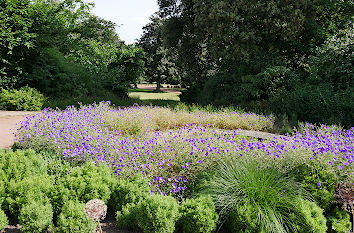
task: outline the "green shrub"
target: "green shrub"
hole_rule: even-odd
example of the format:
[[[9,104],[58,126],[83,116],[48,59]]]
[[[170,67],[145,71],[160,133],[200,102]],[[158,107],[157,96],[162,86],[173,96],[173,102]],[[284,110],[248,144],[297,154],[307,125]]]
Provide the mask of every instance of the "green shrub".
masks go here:
[[[133,178],[129,180],[125,179],[118,179],[113,188],[111,198],[109,202],[110,207],[115,211],[122,210],[124,205],[131,204],[135,204],[135,205],[141,201],[149,196],[149,192],[150,188],[149,189],[148,181],[141,176],[138,175]],[[132,209],[127,207],[125,208]]]
[[[5,199],[6,186],[4,185],[6,185],[5,178],[5,174],[0,168],[0,207],[1,207]]]
[[[180,212],[181,216],[177,224],[182,227],[182,232],[187,233],[208,233],[214,231],[216,228],[216,224],[218,220],[218,216],[216,212],[214,204],[210,196],[202,196],[195,199],[188,199],[183,202],[180,208]]]
[[[43,197],[47,197],[54,189],[54,180],[46,174],[39,176],[29,176],[19,181],[14,180],[10,180],[8,188],[8,196],[6,199],[9,209],[14,216],[18,216],[20,209],[34,200],[38,201],[43,199]]]
[[[312,202],[308,200],[298,198],[298,202],[300,213],[300,217],[299,219],[299,214],[295,214],[291,215],[292,220],[293,220],[296,225],[297,231],[300,233],[316,232],[317,233],[326,233],[327,229],[326,223],[326,219],[323,214],[323,209],[318,206],[315,202]]]
[[[2,209],[0,209],[0,231],[2,231],[8,224],[9,223],[8,219],[6,215]]]
[[[91,163],[86,163],[81,166],[75,167],[72,169],[70,173],[64,176],[58,181],[57,190],[58,191],[56,199],[57,199],[59,205],[69,200],[77,200],[85,203],[93,199],[98,199],[103,200],[106,204],[109,199],[111,194],[111,187],[113,186],[114,178],[111,171],[109,167],[102,163],[96,164],[89,162]]]
[[[137,215],[137,222],[139,226],[143,231],[145,233],[173,233],[175,229],[175,224],[179,216],[178,209],[178,204],[174,198],[170,196],[153,195],[140,203],[138,208]]]
[[[47,232],[48,227],[52,224],[53,214],[52,206],[51,205],[48,200],[42,199],[44,200],[38,201],[31,201],[23,206],[21,210],[20,209],[19,219],[19,223],[22,225],[21,232],[26,232],[30,233],[35,232],[41,233],[39,232]]]
[[[266,231],[267,232],[285,232],[294,227],[293,221],[289,221],[289,214],[295,210],[299,209],[297,201],[297,198],[303,195],[305,191],[300,184],[284,174],[279,170],[260,163],[255,159],[248,160],[240,158],[237,159],[233,158],[229,160],[225,159],[220,161],[215,173],[210,182],[206,183],[202,192],[211,195],[218,211],[220,212],[221,220],[226,220],[228,215],[234,211],[240,213],[245,212],[241,222],[245,222],[244,225],[234,226],[240,231],[248,231],[255,227],[258,232]]]
[[[328,212],[333,204],[334,199],[334,195],[335,185],[338,180],[336,174],[328,169],[315,162],[311,162],[310,166],[303,164],[296,166],[290,171],[290,175],[294,177],[298,181],[302,183],[305,188],[311,195],[319,206]],[[320,186],[317,186],[319,182]]]
[[[39,92],[35,89],[27,86],[23,87],[18,90],[14,89],[7,90],[3,89],[0,90],[0,109],[6,110],[17,111],[40,111],[44,103],[44,96]]]
[[[328,224],[329,232],[334,233],[346,233],[350,232],[352,228],[351,223],[352,225],[350,218],[350,214],[338,208],[335,208],[330,214],[328,217]]]
[[[121,210],[118,210],[116,213],[116,225],[120,228],[128,230],[139,230],[139,226],[137,224],[137,213],[139,210],[138,206],[139,208],[140,203],[127,203],[121,207]]]
[[[230,212],[228,217],[224,225],[227,228],[228,232],[247,232],[251,233],[264,232],[264,231],[261,227],[259,221],[257,221],[258,216],[257,215],[257,209],[252,205],[249,203],[245,202],[241,204],[237,204],[231,212]]]
[[[63,233],[73,233],[71,232],[80,233],[87,233],[94,232],[96,228],[96,224],[85,215],[84,210],[85,205],[77,201],[71,201],[71,200],[64,203],[64,204],[61,212],[57,220],[58,232]]]
[[[10,180],[20,181],[25,177],[29,177],[29,176],[46,174],[47,170],[46,162],[43,159],[40,154],[37,154],[34,150],[31,149],[27,150],[20,150],[14,151],[0,150],[0,170],[3,170],[5,177],[5,182],[7,186]]]

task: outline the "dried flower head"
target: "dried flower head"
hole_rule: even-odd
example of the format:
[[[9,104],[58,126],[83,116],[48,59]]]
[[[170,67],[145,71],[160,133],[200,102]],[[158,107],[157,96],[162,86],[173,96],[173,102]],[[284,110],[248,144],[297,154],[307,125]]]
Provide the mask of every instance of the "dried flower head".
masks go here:
[[[87,217],[94,221],[96,221],[103,220],[106,216],[107,210],[107,206],[103,201],[98,199],[93,199],[95,200],[90,200],[90,201],[86,203],[85,208],[84,210]]]

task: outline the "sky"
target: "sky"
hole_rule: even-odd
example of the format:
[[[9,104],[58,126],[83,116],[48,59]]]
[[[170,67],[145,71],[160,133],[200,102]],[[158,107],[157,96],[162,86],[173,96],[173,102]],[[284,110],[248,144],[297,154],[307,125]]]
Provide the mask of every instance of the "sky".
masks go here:
[[[135,43],[137,38],[138,40],[142,34],[142,27],[146,25],[149,21],[149,17],[158,10],[157,0],[87,0],[87,2],[91,2],[95,4],[95,6],[92,11],[96,15],[106,20],[110,20],[120,26],[116,28],[118,34],[122,40],[123,40],[128,44]]]

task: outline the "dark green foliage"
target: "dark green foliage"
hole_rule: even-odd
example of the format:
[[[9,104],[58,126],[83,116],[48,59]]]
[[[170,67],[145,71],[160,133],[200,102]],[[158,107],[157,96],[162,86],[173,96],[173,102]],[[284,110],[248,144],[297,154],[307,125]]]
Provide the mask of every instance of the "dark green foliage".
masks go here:
[[[159,0],[160,14],[164,16],[162,39],[168,47],[175,50],[179,69],[183,70],[182,83],[188,83],[188,90],[182,94],[181,100],[204,104],[227,105],[237,105],[252,111],[273,112],[280,115],[286,114],[294,120],[309,121],[318,123],[339,124],[349,127],[353,125],[353,98],[353,30],[352,13],[354,9],[353,1],[329,0],[318,1],[300,0],[290,2],[251,0],[253,1],[201,0]]]
[[[85,203],[93,199],[98,199],[102,200],[107,203],[110,198],[111,193],[111,189],[114,182],[114,178],[109,167],[104,164],[85,163],[81,166],[75,167],[70,171],[70,173],[62,177],[58,182],[56,189],[56,193],[52,195],[54,196],[53,199],[55,209],[60,208],[62,204],[70,200],[77,200],[81,202]]]
[[[7,217],[3,210],[0,208],[0,231],[1,231],[7,226],[9,222]]]
[[[126,96],[129,84],[136,82],[143,72],[143,51],[133,46],[127,46],[121,41],[115,31],[115,24],[93,15],[90,11],[92,4],[81,0],[32,1],[30,0],[20,1],[0,0],[0,57],[4,58],[0,62],[0,88],[17,88],[27,85],[34,87],[49,96],[59,97],[96,95],[108,91],[114,91],[116,95]]]
[[[65,57],[57,48],[44,49],[37,61],[33,65],[32,71],[27,80],[28,84],[35,87],[48,96],[57,97],[65,97],[69,94],[74,97],[81,96],[93,95],[99,88],[94,79],[94,76],[85,66],[75,62],[74,59]]]
[[[216,224],[218,220],[218,216],[216,212],[214,204],[210,196],[202,196],[194,199],[186,199],[181,205],[179,210],[181,215],[178,221],[178,226],[182,228],[182,232],[187,233],[208,233],[213,232],[216,228]]]
[[[138,225],[142,229],[144,233],[173,233],[175,229],[175,224],[179,216],[178,209],[178,204],[174,198],[170,196],[152,195],[143,201],[138,205],[137,216],[136,215]]]
[[[63,204],[62,210],[58,218],[57,222],[58,232],[63,233],[73,233],[71,232],[80,233],[92,233],[94,232],[96,228],[96,224],[91,220],[87,218],[84,212],[84,207],[85,205],[79,202],[70,200]]]
[[[0,65],[0,87],[7,88],[17,88],[21,82],[21,78],[23,70],[23,61],[22,56],[28,53],[28,51],[33,45],[34,39],[36,35],[32,32],[30,30],[32,23],[29,19],[31,14],[29,5],[31,1],[29,0],[0,0],[0,58],[1,56]]]
[[[160,91],[161,85],[163,83],[174,83],[179,82],[179,75],[177,67],[174,61],[176,58],[176,54],[174,50],[166,48],[163,44],[163,40],[162,31],[163,20],[160,15],[157,13],[150,17],[151,22],[143,28],[144,31],[142,36],[139,41],[139,45],[144,49],[145,55],[145,74],[147,82],[156,82],[157,86],[157,91]]]
[[[17,111],[37,111],[41,110],[45,99],[43,95],[35,89],[27,86],[23,87],[18,90],[14,89],[4,90],[6,89],[0,89],[0,109],[4,110]]]
[[[257,210],[250,204],[245,202],[245,203],[237,205],[230,213],[224,225],[224,228],[231,232],[248,232],[250,233],[263,232],[265,231],[261,229],[259,222],[257,220],[258,216],[257,215]]]
[[[131,208],[126,206],[128,204],[136,205],[136,204],[145,199],[150,195],[149,193],[150,189],[148,183],[148,181],[141,176],[138,175],[133,178],[129,180],[125,179],[118,179],[113,188],[111,198],[109,202],[109,207],[116,211],[118,210],[122,210],[125,205],[125,211],[130,211]]]
[[[328,224],[329,232],[338,233],[346,233],[350,232],[352,225],[350,218],[350,214],[338,208],[336,208],[329,214],[328,219]]]
[[[21,208],[19,216],[19,223],[22,225],[21,232],[26,232],[31,233],[36,232],[40,233],[43,232],[47,232],[47,230],[52,223],[53,213],[52,207],[48,200],[42,200],[40,201],[31,201],[26,204]]]
[[[300,212],[299,214],[292,214],[291,217],[292,221],[295,223],[297,232],[302,233],[312,232],[325,233],[327,232],[326,219],[323,214],[323,209],[321,208],[314,202],[302,199],[298,199],[298,203]]]

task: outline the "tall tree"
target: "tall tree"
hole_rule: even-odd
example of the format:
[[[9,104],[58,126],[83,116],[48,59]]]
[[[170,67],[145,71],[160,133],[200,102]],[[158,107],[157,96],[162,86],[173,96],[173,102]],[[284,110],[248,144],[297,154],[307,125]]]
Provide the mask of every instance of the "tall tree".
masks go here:
[[[178,82],[179,76],[178,69],[174,61],[176,57],[175,52],[173,48],[166,48],[163,43],[162,31],[162,27],[164,19],[157,13],[150,17],[150,23],[146,25],[143,29],[143,34],[138,43],[140,47],[144,48],[145,56],[145,75],[147,79],[151,82],[156,82],[157,84],[156,91],[160,91],[162,83],[167,82],[173,83]]]

